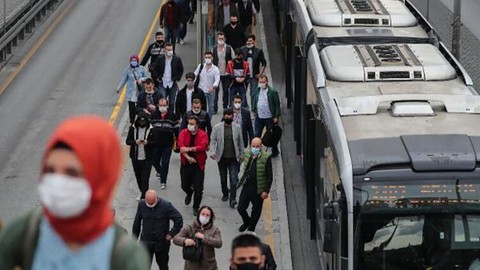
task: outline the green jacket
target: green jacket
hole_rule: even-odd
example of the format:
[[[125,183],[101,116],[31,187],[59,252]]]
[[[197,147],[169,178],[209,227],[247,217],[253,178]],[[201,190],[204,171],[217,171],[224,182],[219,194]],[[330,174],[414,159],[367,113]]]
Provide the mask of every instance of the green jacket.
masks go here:
[[[263,192],[269,193],[273,180],[272,164],[271,161],[270,154],[262,150],[260,154],[257,158],[256,170],[257,192],[259,195]],[[238,183],[237,188],[245,184],[247,175],[248,174],[247,169],[249,167],[252,160],[252,153],[250,148],[245,153],[243,163],[244,173],[239,182]]]
[[[270,86],[268,86],[267,96],[268,98],[269,107],[272,114],[273,118],[279,118],[281,115],[280,101],[279,98],[278,93],[275,89]],[[259,87],[257,87],[257,90],[255,95],[254,98],[252,106],[252,112],[253,112],[258,115],[257,107],[260,91],[261,91]]]
[[[34,254],[37,245],[39,233],[39,225],[43,215],[42,209],[35,209],[29,213],[18,218],[0,232],[0,269],[14,269],[15,266],[19,266],[23,270],[31,270],[33,262]],[[150,269],[149,264],[150,261],[145,249],[132,238],[127,235],[123,228],[115,223],[115,236],[111,262],[111,269],[120,270],[145,270]]]

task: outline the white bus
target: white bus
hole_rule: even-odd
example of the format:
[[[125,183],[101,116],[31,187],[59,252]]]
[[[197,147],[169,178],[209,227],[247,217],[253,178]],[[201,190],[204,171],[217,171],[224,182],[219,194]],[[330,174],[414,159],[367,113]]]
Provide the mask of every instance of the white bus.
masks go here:
[[[436,36],[433,29],[408,1],[382,0],[291,0],[286,2],[290,9],[290,17],[285,20],[284,33],[287,49],[287,67],[292,78],[285,88],[293,93],[287,96],[294,104],[296,127],[297,152],[303,156],[305,177],[307,182],[308,217],[312,225],[312,237],[316,239],[325,269],[371,270],[422,269],[476,269],[480,263],[480,128],[480,97],[474,89],[471,78]]]

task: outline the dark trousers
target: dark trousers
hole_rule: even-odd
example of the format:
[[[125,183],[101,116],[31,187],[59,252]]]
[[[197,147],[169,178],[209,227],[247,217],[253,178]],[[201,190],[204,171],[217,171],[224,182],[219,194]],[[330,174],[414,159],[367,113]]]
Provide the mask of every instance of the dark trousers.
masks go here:
[[[136,114],[136,102],[128,101],[128,105],[129,115],[130,123],[133,124],[135,120]]]
[[[141,193],[141,199],[144,199],[146,191],[149,189],[149,179],[151,171],[152,166],[150,162],[151,161],[143,160],[138,160],[132,159],[132,164],[137,183],[139,189]]]
[[[255,119],[254,128],[254,136],[257,137],[261,137],[264,128],[267,128],[265,129],[270,130],[272,129],[274,124],[273,122],[273,118],[270,118],[262,119],[257,116]],[[272,147],[272,153],[278,153],[278,146],[276,145]]]
[[[166,98],[168,97],[169,110],[173,112],[174,112],[175,108],[176,98],[178,90],[178,86],[176,82],[174,82],[171,88],[167,87],[166,88],[161,85],[160,84],[159,90],[161,95]]]
[[[182,39],[182,40],[186,37],[187,31],[187,22],[182,23],[179,27],[178,39]]]
[[[223,196],[229,195],[231,200],[235,199],[236,195],[238,179],[238,175],[239,171],[238,170],[239,166],[238,161],[234,158],[223,158],[218,162],[219,174],[220,172],[221,186]],[[227,179],[227,173],[229,174],[230,182],[230,189],[228,188]]]
[[[181,187],[184,192],[189,196],[194,196],[193,201],[193,208],[197,210],[200,206],[202,199],[203,192],[204,186],[204,171],[200,170],[198,164],[189,164],[185,165],[181,165],[180,174],[181,172]]]
[[[171,43],[173,46],[174,53],[175,51],[175,47],[177,39],[178,31],[178,27],[171,27],[165,26],[164,29],[165,43]]]
[[[156,147],[153,152],[153,156],[152,161],[154,167],[157,173],[160,174],[161,183],[162,183],[166,184],[169,170],[169,165],[172,152],[172,148],[171,144],[166,146],[160,147]]]
[[[248,108],[248,103],[246,97],[246,88],[245,83],[244,85],[238,86],[230,86],[229,93],[229,99],[230,105],[233,105],[233,99],[235,95],[240,95],[242,98],[242,107]]]
[[[243,221],[243,223],[248,225],[248,231],[255,231],[256,226],[260,218],[262,212],[263,204],[263,200],[257,192],[256,188],[249,187],[245,185],[240,194],[237,209]],[[247,212],[250,203],[252,204],[252,209],[250,217]]]
[[[228,91],[230,83],[231,83],[229,78],[226,76],[224,75],[220,77],[222,89],[222,101],[223,109],[224,109],[228,108],[231,104],[229,102],[229,91]],[[214,105],[214,111],[217,112],[218,110],[218,103],[220,87],[217,87],[216,89],[216,93]]]
[[[153,257],[155,254],[155,258],[160,270],[168,270],[169,268],[168,264],[169,260],[169,246],[161,246],[161,248],[158,247],[160,247],[158,243],[152,242],[143,242],[143,243],[147,250],[150,255],[150,267],[153,261]]]

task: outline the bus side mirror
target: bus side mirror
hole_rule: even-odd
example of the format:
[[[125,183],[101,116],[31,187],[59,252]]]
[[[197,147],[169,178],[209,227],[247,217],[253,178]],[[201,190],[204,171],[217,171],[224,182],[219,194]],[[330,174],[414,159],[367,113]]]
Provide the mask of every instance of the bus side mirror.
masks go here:
[[[324,209],[323,214],[325,222],[325,226],[323,246],[323,250],[328,253],[336,253],[338,249],[339,234],[339,230],[338,217],[340,213],[340,206],[338,202],[334,201],[324,205]]]

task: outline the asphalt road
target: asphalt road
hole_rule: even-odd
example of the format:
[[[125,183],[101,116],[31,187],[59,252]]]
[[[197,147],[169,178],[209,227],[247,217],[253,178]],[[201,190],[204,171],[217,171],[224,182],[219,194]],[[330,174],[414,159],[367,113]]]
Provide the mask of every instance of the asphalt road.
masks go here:
[[[8,222],[18,215],[39,205],[37,190],[39,178],[39,167],[45,143],[54,128],[64,119],[76,114],[97,114],[109,119],[118,98],[115,89],[130,54],[138,52],[158,8],[160,1],[108,0],[80,0],[67,15],[12,83],[0,97],[0,219]],[[219,269],[227,269],[231,240],[237,235],[241,220],[237,212],[220,200],[221,196],[217,165],[210,159],[207,164],[203,204],[209,204],[216,212],[216,224],[221,228],[224,247],[216,252]],[[130,231],[137,205],[135,198],[139,195],[125,146],[125,163],[124,174],[118,188],[114,202],[118,221]],[[173,153],[172,157],[167,190],[160,191],[158,182],[152,176],[150,187],[159,190],[160,196],[169,200],[179,209],[184,217],[184,224],[191,223],[193,219],[191,206],[183,205],[184,195],[180,188],[179,168],[180,160],[178,154]],[[177,45],[177,54],[184,59],[185,72],[193,71],[196,66],[196,46],[195,25],[188,25],[190,29],[184,45]],[[262,238],[277,242],[268,228],[279,228],[270,221],[264,223],[262,218],[257,228],[257,234]],[[170,263],[171,269],[183,269],[183,261],[180,248],[172,246]],[[124,141],[127,129],[124,105],[119,116],[119,131]],[[282,170],[281,159],[274,162],[275,170]],[[267,203],[263,211],[272,215],[271,208]],[[220,120],[220,115],[215,115],[214,124]],[[274,217],[277,222],[282,219]],[[16,66],[15,60],[11,65]]]

